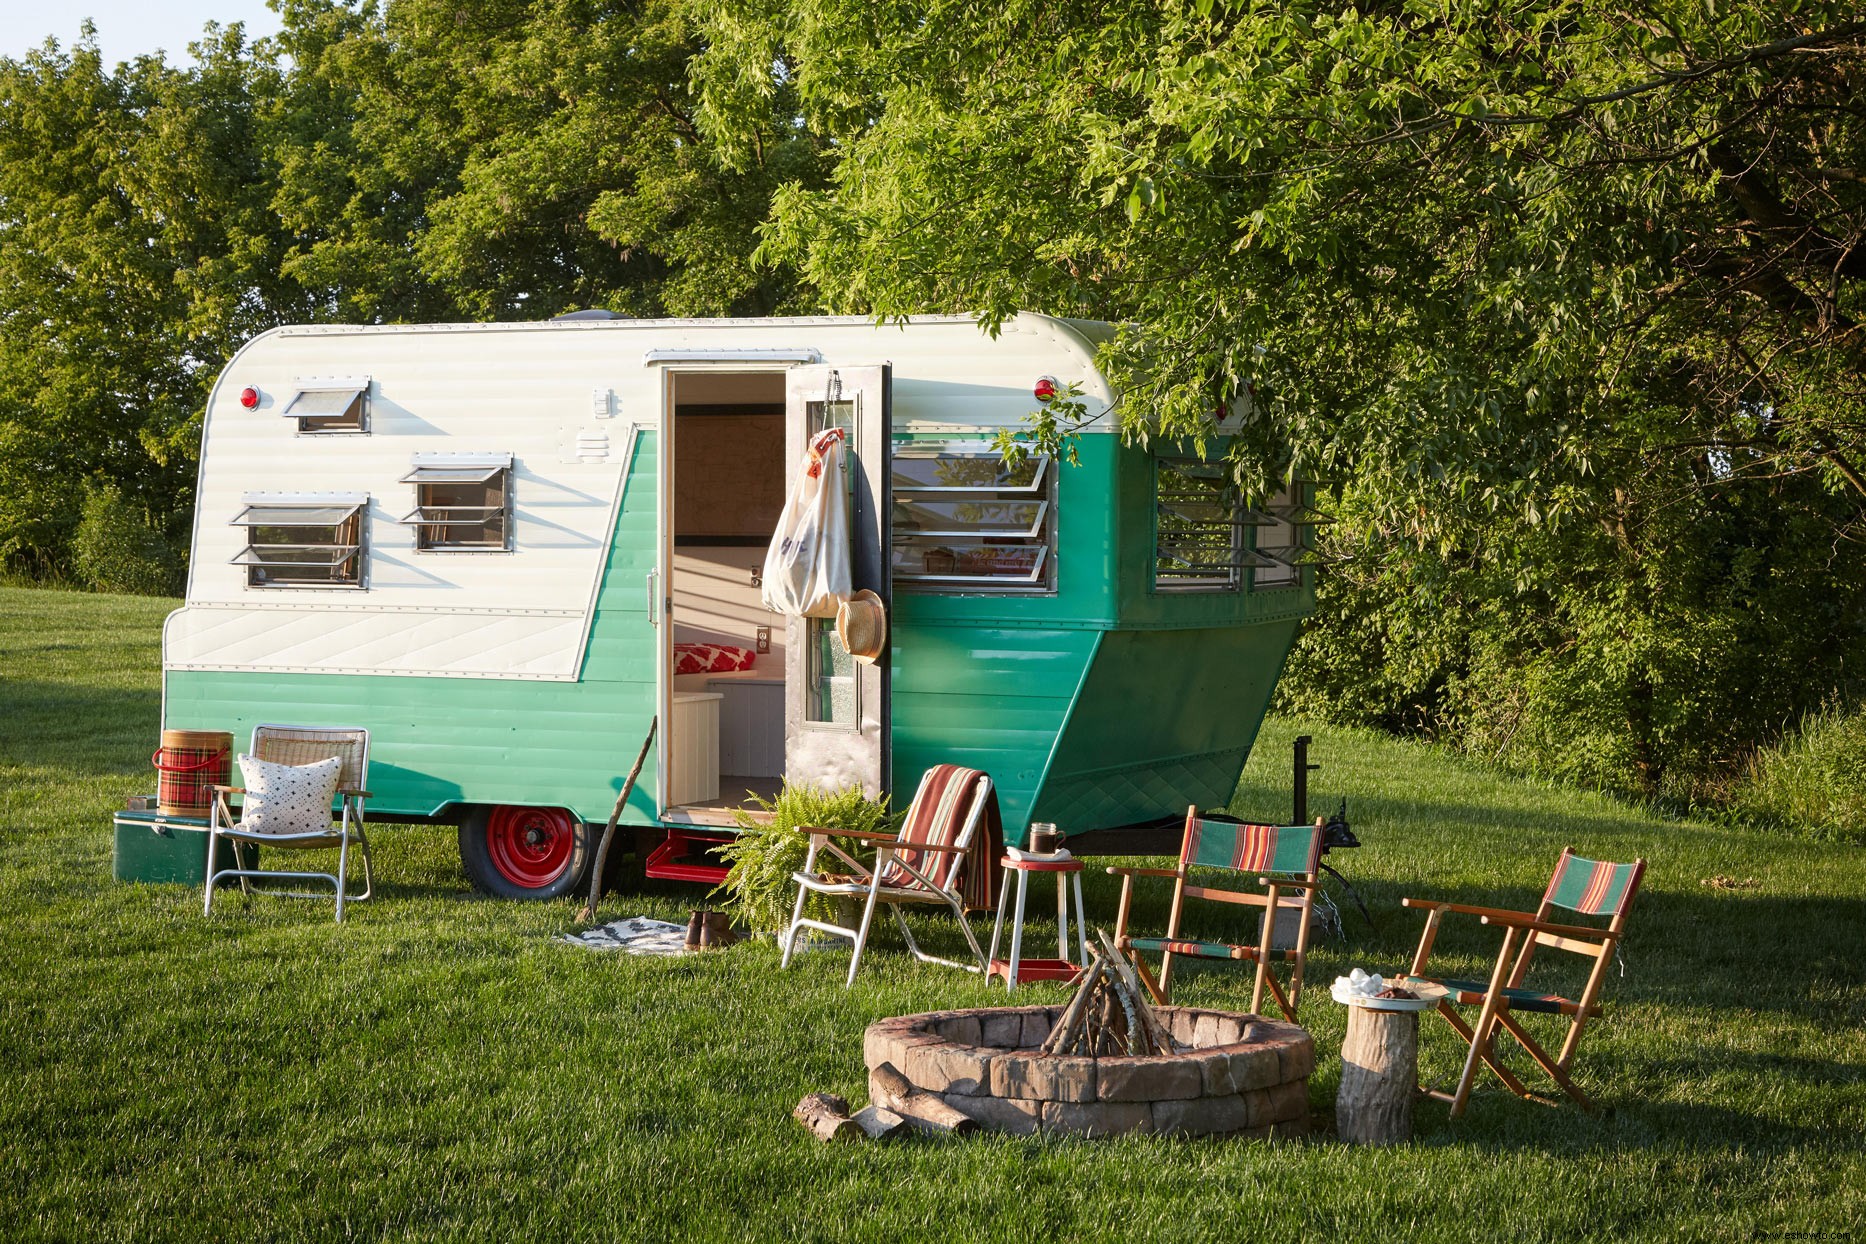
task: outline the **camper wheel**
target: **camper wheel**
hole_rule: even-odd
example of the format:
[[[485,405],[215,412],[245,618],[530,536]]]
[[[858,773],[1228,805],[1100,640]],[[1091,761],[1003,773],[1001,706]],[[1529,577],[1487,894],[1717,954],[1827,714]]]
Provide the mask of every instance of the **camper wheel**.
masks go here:
[[[557,808],[500,805],[475,808],[460,827],[459,841],[462,860],[475,886],[498,897],[536,899],[555,898],[574,889],[585,872],[593,844],[592,829],[569,811]]]

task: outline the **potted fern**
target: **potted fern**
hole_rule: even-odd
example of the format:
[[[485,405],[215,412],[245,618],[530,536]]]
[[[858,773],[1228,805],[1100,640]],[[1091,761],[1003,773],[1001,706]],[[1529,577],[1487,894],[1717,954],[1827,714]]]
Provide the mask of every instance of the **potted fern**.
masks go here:
[[[828,792],[811,784],[785,784],[773,800],[751,796],[750,808],[734,811],[739,835],[718,851],[730,861],[727,877],[715,890],[737,921],[757,931],[782,932],[790,922],[796,891],[791,875],[803,867],[808,848],[807,826],[890,834],[898,832],[900,816],[890,810],[887,799],[868,799],[856,786]],[[840,911],[824,896],[810,895],[805,914],[843,925],[853,924],[847,900]],[[871,865],[874,852],[863,844],[847,840],[839,845],[866,866]]]

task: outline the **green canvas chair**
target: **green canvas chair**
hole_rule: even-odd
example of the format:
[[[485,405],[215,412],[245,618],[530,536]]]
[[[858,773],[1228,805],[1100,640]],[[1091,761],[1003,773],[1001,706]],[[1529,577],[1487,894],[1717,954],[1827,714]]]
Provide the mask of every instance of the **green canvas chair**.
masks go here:
[[[1507,1031],[1564,1092],[1591,1113],[1593,1105],[1568,1071],[1588,1020],[1601,1014],[1599,994],[1646,866],[1642,858],[1627,865],[1583,859],[1564,847],[1537,911],[1528,913],[1409,898],[1402,904],[1429,912],[1408,980],[1419,985],[1441,987],[1446,991],[1436,1008],[1469,1047],[1461,1077],[1453,1093],[1427,1089],[1427,1094],[1452,1103],[1451,1118],[1461,1116],[1468,1101],[1480,1059],[1518,1096],[1536,1099],[1526,1085],[1498,1059],[1492,1043],[1497,1028]],[[1475,915],[1485,924],[1503,927],[1503,941],[1488,981],[1432,977],[1425,972],[1442,918],[1447,912]],[[1529,988],[1526,981],[1534,952],[1543,945],[1594,960],[1578,999]],[[1516,1019],[1517,1012],[1566,1016],[1569,1022],[1559,1054],[1552,1057]],[[1610,918],[1605,928],[1551,922],[1550,917],[1556,907],[1586,915]],[[1459,1006],[1480,1008],[1476,1025],[1468,1025],[1456,1010]]]
[[[1169,1003],[1174,959],[1179,955],[1256,963],[1251,1009],[1258,1014],[1266,987],[1287,1019],[1294,1021],[1300,1001],[1314,896],[1317,886],[1324,822],[1318,818],[1314,825],[1282,826],[1246,825],[1199,819],[1196,807],[1189,807],[1177,866],[1171,869],[1113,866],[1106,871],[1123,879],[1115,936],[1116,946],[1133,961],[1142,980],[1159,1003]],[[1185,901],[1189,898],[1262,908],[1259,933],[1254,945],[1188,940],[1179,935]],[[1128,932],[1134,877],[1172,878],[1175,883],[1167,930],[1163,937],[1134,937]],[[1255,874],[1263,892],[1234,890],[1192,882],[1192,869]],[[1280,910],[1298,914],[1294,949],[1274,948],[1276,916]],[[1270,967],[1279,960],[1291,966],[1287,992]],[[1159,953],[1162,965],[1156,982],[1141,954]]]

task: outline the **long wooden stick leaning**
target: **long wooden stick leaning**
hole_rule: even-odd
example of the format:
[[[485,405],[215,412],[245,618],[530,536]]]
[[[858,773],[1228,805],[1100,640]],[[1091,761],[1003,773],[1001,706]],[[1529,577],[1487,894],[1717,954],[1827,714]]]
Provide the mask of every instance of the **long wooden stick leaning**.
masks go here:
[[[587,906],[579,912],[578,919],[584,922],[594,922],[601,890],[607,855],[622,811],[643,766],[647,754],[655,737],[658,721],[657,717],[651,717],[649,729],[633,766],[629,772],[616,801],[599,846],[594,864]]]

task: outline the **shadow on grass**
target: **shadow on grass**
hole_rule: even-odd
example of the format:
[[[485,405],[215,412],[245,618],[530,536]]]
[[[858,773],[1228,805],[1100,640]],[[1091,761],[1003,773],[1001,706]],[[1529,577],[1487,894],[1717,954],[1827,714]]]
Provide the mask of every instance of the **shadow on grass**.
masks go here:
[[[0,763],[45,766],[97,775],[150,771],[149,759],[159,744],[160,694],[155,690],[93,688],[58,682],[11,679],[0,680]]]
[[[1769,1152],[1818,1150],[1832,1143],[1831,1129],[1788,1123],[1731,1108],[1690,1103],[1646,1103],[1595,1099],[1599,1113],[1589,1116],[1567,1099],[1552,1106],[1518,1099],[1492,1077],[1479,1081],[1468,1116],[1450,1121],[1444,1103],[1423,1101],[1414,1104],[1417,1147],[1471,1149],[1497,1156],[1534,1152],[1569,1158],[1591,1154],[1661,1153],[1682,1158],[1727,1156],[1733,1146]]]

